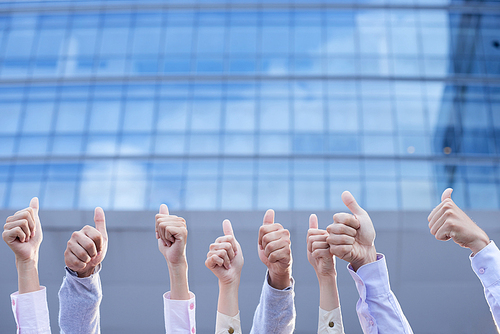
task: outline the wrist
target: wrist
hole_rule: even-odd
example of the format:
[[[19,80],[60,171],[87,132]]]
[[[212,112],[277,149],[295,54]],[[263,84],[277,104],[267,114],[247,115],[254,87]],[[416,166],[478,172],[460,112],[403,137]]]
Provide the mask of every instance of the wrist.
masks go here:
[[[269,278],[268,282],[270,286],[276,289],[281,290],[282,290],[290,286],[291,286],[291,273],[288,269],[285,273],[274,273],[271,271],[269,271]]]
[[[325,274],[319,275],[317,273],[317,276],[320,288],[323,286],[331,286],[331,285],[336,283],[336,279],[337,277],[336,272],[335,274],[323,275]]]
[[[23,270],[37,269],[38,267],[38,256],[35,257],[26,259],[18,259],[16,256],[16,266],[18,270],[18,271]]]
[[[373,262],[376,262],[377,259],[377,255],[376,250],[374,246],[371,246],[369,250],[367,251],[365,256],[359,259],[360,260],[353,261],[350,263],[355,272],[362,266]]]
[[[79,271],[74,270],[68,267],[70,269],[76,272],[77,273],[79,278],[85,278],[91,276],[93,273],[94,275],[95,266],[90,266],[92,267],[88,267],[83,270]]]
[[[487,237],[483,238],[477,240],[471,244],[469,248],[473,254],[476,254],[488,245],[490,242],[489,238],[486,236]]]

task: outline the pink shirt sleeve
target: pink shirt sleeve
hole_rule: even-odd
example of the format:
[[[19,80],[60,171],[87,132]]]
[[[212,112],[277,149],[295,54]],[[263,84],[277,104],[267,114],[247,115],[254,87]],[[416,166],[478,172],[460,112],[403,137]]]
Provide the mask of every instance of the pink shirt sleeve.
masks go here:
[[[168,292],[163,295],[164,301],[164,306],[165,328],[167,334],[196,334],[195,311],[195,295],[191,292],[189,292],[190,296],[190,300],[174,300],[170,299],[170,292]]]
[[[41,287],[39,291],[32,292],[23,294],[19,294],[18,292],[11,294],[11,303],[13,312],[17,325],[17,334],[49,334],[51,333],[48,307],[46,295],[46,287]]]

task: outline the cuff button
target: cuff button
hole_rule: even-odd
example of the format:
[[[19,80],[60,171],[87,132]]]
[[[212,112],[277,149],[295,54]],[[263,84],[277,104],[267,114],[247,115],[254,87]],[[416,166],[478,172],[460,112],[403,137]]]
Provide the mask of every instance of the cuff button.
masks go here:
[[[329,325],[330,328],[333,328],[335,324],[334,323],[333,321],[330,321],[328,325]]]
[[[229,334],[233,334],[234,333],[234,329],[231,327],[229,327],[228,332]]]

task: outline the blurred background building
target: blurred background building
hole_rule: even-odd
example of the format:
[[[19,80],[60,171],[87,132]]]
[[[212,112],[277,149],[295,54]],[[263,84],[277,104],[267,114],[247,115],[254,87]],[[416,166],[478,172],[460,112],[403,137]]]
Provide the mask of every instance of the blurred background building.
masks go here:
[[[209,333],[214,329],[217,289],[215,277],[202,265],[209,245],[221,232],[221,218],[231,218],[242,243],[246,261],[240,299],[244,331],[248,332],[265,271],[255,252],[257,230],[266,208],[276,209],[278,221],[291,230],[295,260],[297,333],[316,332],[318,297],[317,279],[304,254],[308,214],[317,212],[323,229],[330,223],[332,214],[344,209],[339,194],[348,189],[373,216],[378,235],[376,246],[387,255],[393,287],[416,333],[495,333],[480,282],[469,267],[468,252],[453,244],[436,242],[428,231],[426,218],[446,187],[454,187],[453,200],[472,215],[493,239],[500,240],[499,210],[500,106],[500,1],[401,0],[263,1],[227,0],[103,1],[5,1],[0,4],[0,218],[28,205],[32,195],[40,198],[45,235],[40,262],[41,280],[48,288],[53,330],[57,329],[57,290],[63,275],[63,251],[72,231],[92,222],[91,209],[101,205],[108,214],[111,247],[102,270],[103,285],[102,328],[104,333],[160,332],[164,330],[161,294],[168,290],[168,274],[152,232],[155,210],[165,202],[173,213],[187,217],[190,232],[188,244],[191,289],[198,295],[198,333]],[[9,248],[1,243],[0,332],[16,330],[7,295],[16,290],[15,268]],[[338,262],[339,282],[346,332],[361,333],[354,309],[358,294],[342,260]]]

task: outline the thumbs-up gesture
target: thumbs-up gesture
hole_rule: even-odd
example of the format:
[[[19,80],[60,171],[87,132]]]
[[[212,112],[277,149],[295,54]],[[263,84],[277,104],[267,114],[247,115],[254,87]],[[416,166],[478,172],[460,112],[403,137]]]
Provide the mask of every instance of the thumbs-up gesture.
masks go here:
[[[239,284],[242,269],[244,262],[242,251],[240,246],[234,235],[234,234],[230,220],[223,220],[223,230],[224,236],[218,237],[210,246],[205,265],[218,277],[220,284],[228,285],[234,283]]]
[[[174,215],[170,215],[167,205],[161,204],[159,213],[156,216],[156,222],[155,226],[156,236],[158,240],[158,246],[160,251],[164,256],[167,262],[168,267],[172,270],[176,266],[180,265],[185,266],[187,265],[186,252],[185,254],[188,233],[185,219]]]
[[[108,237],[106,228],[105,217],[103,209],[97,206],[94,213],[94,219],[95,227],[87,225],[83,227],[80,231],[75,231],[68,242],[66,250],[64,254],[66,266],[77,273],[79,277],[87,277],[93,274],[95,267],[101,263],[105,257],[108,246]]]
[[[269,284],[273,287],[281,290],[286,288],[291,285],[292,259],[290,235],[288,230],[284,229],[282,225],[278,223],[274,223],[274,211],[270,209],[266,211],[263,221],[263,225],[259,228],[258,245],[258,253],[261,260],[267,267],[269,271]]]
[[[307,235],[307,258],[315,270],[318,278],[325,276],[336,276],[335,265],[335,260],[333,254],[330,253],[329,245],[326,240],[329,235],[326,230],[318,229],[318,219],[316,215],[312,214],[309,219],[309,229]]]
[[[334,223],[327,227],[328,236],[327,241],[329,244],[331,253],[339,258],[349,262],[355,271],[363,265],[376,261],[376,252],[374,244],[375,236],[375,231],[371,220],[367,212],[359,206],[352,194],[346,190],[342,195],[343,202],[351,212],[353,214],[343,213],[338,213],[333,216]]]
[[[450,239],[462,247],[469,248],[475,254],[489,244],[489,238],[486,233],[469,218],[454,202],[451,198],[453,189],[449,188],[443,192],[440,204],[434,208],[428,217],[430,232],[439,240],[446,241]]]
[[[30,206],[17,212],[13,215],[8,217],[4,226],[4,231],[2,234],[3,239],[15,254],[16,259],[16,263],[21,262],[31,261],[33,260],[38,261],[38,254],[40,245],[42,241],[43,237],[39,216],[38,217],[39,205],[38,198],[35,197],[31,199]]]

